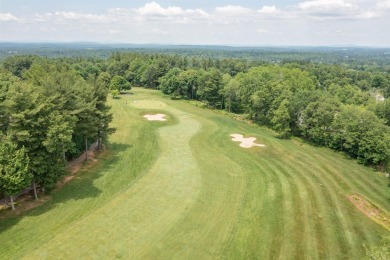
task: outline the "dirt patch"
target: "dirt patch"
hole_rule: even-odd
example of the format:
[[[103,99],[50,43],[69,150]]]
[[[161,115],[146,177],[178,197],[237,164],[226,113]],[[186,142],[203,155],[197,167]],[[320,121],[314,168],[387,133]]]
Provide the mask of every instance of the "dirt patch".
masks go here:
[[[255,143],[256,138],[254,137],[252,137],[244,138],[243,135],[239,134],[231,134],[230,136],[232,137],[232,141],[241,142],[240,145],[241,147],[246,148],[250,148],[254,146],[262,147],[266,147],[264,146],[266,145],[262,144]]]
[[[358,209],[364,214],[371,219],[385,228],[390,231],[390,216],[383,211],[378,207],[370,202],[365,198],[361,195],[356,193],[352,193],[354,194],[347,195],[348,200]]]
[[[89,150],[88,153],[88,164],[85,160],[86,157],[85,152],[77,158],[68,163],[68,169],[70,174],[66,176],[60,181],[56,184],[56,190],[59,189],[69,182],[75,178],[77,174],[83,166],[83,170],[87,170],[97,163],[98,161],[99,160],[95,159],[96,155],[96,150]]]
[[[22,214],[23,213],[41,205],[45,203],[51,199],[50,195],[39,194],[39,199],[38,201],[34,199],[33,195],[29,194],[27,194],[22,196],[16,201],[15,202],[15,209],[14,211],[10,209],[10,206],[5,205],[1,205],[0,210],[1,214],[0,215],[0,220],[5,219],[11,216],[17,216]]]
[[[164,114],[157,114],[155,115],[144,115],[143,117],[148,119],[150,121],[166,121],[166,119],[162,117],[166,117],[165,116]]]

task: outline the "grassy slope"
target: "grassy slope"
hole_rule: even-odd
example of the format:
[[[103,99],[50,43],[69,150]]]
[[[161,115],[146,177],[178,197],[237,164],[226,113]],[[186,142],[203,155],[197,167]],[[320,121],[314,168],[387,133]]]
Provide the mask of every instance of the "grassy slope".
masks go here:
[[[115,117],[114,124],[118,129],[111,139],[111,157],[105,157],[102,162],[59,191],[55,192],[51,201],[21,217],[16,217],[0,222],[0,259],[17,258],[112,258],[116,257],[180,259],[185,258],[300,258],[342,258],[359,259],[364,252],[363,244],[370,245],[376,243],[381,235],[388,232],[356,210],[345,195],[357,191],[389,213],[389,190],[386,186],[385,177],[327,149],[317,148],[296,142],[276,139],[267,131],[238,122],[210,111],[194,107],[184,102],[164,99],[164,103],[151,99],[162,99],[157,93],[137,88],[134,95],[126,95],[112,102]],[[257,137],[259,142],[268,145],[264,148],[242,149],[228,137],[234,132]],[[140,116],[145,113],[155,111],[168,114],[168,122],[147,122]],[[147,101],[124,105],[126,99]]]

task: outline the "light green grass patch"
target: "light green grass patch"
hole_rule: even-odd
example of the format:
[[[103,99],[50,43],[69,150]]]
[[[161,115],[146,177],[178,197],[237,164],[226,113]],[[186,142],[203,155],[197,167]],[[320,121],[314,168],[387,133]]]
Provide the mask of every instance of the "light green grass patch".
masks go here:
[[[129,104],[134,107],[141,109],[163,109],[167,107],[166,103],[163,102],[159,100],[134,100],[129,103]]]

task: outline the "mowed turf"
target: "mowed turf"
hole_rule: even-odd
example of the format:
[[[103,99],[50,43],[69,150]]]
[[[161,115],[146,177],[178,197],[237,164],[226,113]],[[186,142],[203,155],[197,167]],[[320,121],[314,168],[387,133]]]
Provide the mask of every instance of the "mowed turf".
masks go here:
[[[112,125],[118,129],[110,139],[109,151],[102,155],[97,165],[79,174],[77,178],[60,190],[53,192],[52,200],[20,217],[15,217],[0,221],[0,259],[110,259],[114,258],[135,259],[304,259],[360,259],[364,254],[364,246],[375,245],[388,231],[357,210],[347,198],[348,194],[359,193],[386,212],[390,213],[390,194],[385,176],[325,148],[318,148],[295,141],[277,139],[272,132],[237,121],[209,110],[196,107],[184,101],[173,101],[163,97],[156,91],[134,89],[131,95],[122,95],[120,99],[110,100],[114,117]],[[256,137],[265,147],[242,148],[229,137],[234,133]],[[167,121],[148,121],[141,116],[155,113],[165,113]]]

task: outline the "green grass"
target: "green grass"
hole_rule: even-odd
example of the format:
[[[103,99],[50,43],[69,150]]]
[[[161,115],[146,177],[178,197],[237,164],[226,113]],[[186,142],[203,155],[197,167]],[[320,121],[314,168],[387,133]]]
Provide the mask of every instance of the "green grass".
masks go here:
[[[346,195],[352,193],[359,193],[389,214],[389,190],[385,176],[325,148],[318,148],[295,141],[277,139],[271,131],[239,122],[221,114],[194,106],[184,101],[174,101],[163,97],[157,92],[135,88],[132,95],[122,95],[120,99],[110,100],[114,116],[113,126],[118,128],[110,140],[110,151],[101,158],[99,163],[87,171],[81,172],[77,178],[60,190],[53,192],[51,201],[21,216],[17,216],[0,221],[0,259],[110,259],[114,258],[135,259],[213,259],[217,258],[240,259],[358,259],[364,255],[363,243],[368,246],[376,244],[388,231],[364,215],[349,202]],[[257,142],[265,144],[265,148],[244,149],[230,139],[232,132],[257,137]],[[165,113],[168,122],[149,122],[141,116],[148,113]]]

